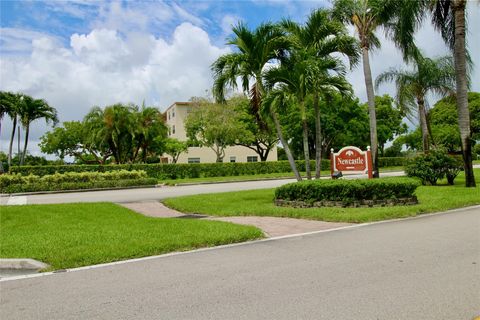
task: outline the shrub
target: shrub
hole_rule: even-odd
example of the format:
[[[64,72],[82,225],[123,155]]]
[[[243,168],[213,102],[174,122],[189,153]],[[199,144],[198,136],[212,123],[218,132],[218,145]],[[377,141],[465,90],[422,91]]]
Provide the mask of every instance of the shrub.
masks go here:
[[[177,179],[186,178],[209,177],[227,176],[250,175],[272,173],[291,173],[291,169],[288,161],[274,161],[270,162],[234,163],[212,163],[190,164],[134,164],[92,165],[68,165],[46,166],[11,166],[10,173],[18,173],[22,175],[34,174],[39,176],[52,175],[56,173],[77,172],[106,172],[122,170],[140,170],[145,171],[148,177],[160,179]],[[329,160],[324,159],[322,162],[322,170],[330,170],[330,165]],[[305,168],[305,161],[299,159],[296,163],[300,171]],[[315,161],[311,161],[312,169],[315,165]]]
[[[415,191],[419,184],[416,179],[406,178],[383,178],[379,179],[338,180],[314,180],[291,183],[280,187],[275,190],[275,199],[291,201],[304,201],[308,203],[312,203],[318,201],[339,201],[348,202],[364,200],[381,200],[405,198],[413,197]]]
[[[455,179],[459,172],[463,170],[462,161],[457,157],[447,155],[444,151],[438,150],[434,150],[427,154],[418,156],[408,165],[406,167],[405,171],[409,177],[416,177],[420,179],[423,185],[429,184],[436,185],[439,179],[447,178],[448,184],[453,185]]]
[[[152,178],[148,178],[144,171],[135,171],[119,170],[105,173],[97,172],[69,172],[64,174],[56,173],[52,175],[39,176],[33,175],[23,176],[19,174],[5,175],[0,175],[0,192],[5,193],[30,192],[35,191],[46,191],[69,190],[95,188],[118,187],[135,186],[152,185],[156,184],[156,179]]]

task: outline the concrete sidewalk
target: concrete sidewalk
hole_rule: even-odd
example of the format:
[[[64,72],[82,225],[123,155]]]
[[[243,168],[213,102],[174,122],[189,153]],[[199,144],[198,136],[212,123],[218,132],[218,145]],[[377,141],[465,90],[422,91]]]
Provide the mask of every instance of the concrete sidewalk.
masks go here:
[[[350,223],[337,223],[311,220],[288,218],[271,217],[249,216],[221,217],[210,217],[199,215],[187,215],[181,212],[169,208],[157,201],[146,201],[142,202],[120,203],[120,205],[137,212],[150,217],[163,218],[201,218],[216,221],[232,222],[237,224],[250,225],[254,226],[262,230],[267,237],[275,237],[302,233],[316,231],[334,229],[350,225]]]

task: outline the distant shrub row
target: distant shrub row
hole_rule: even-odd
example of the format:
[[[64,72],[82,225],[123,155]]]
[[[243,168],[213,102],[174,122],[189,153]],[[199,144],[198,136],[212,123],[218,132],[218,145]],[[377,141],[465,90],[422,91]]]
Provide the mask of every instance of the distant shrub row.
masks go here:
[[[0,193],[13,193],[43,191],[74,190],[84,189],[121,187],[136,186],[155,185],[157,181],[153,178],[149,178],[144,171],[136,171],[118,170],[120,171],[102,172],[68,172],[63,174],[57,173],[50,175],[39,176],[35,175],[27,175],[23,176],[19,174],[7,175],[0,175]]]
[[[40,176],[49,175],[57,173],[76,172],[106,172],[120,170],[140,170],[145,171],[148,177],[161,180],[169,179],[228,176],[251,175],[273,173],[291,173],[291,169],[288,161],[274,161],[270,162],[232,163],[180,164],[135,164],[113,165],[59,165],[11,167],[10,172],[14,174],[28,175],[32,174]],[[403,166],[406,162],[406,158],[379,158],[379,164],[381,167],[388,166]],[[330,160],[324,159],[321,166],[322,170],[330,170]],[[295,162],[300,171],[304,171],[305,161],[299,160]],[[315,162],[311,160],[311,167],[315,168]]]
[[[302,201],[309,203],[320,201],[339,201],[348,202],[366,200],[382,200],[406,198],[413,197],[416,189],[420,184],[416,179],[408,178],[383,178],[379,179],[335,180],[317,180],[305,181],[287,184],[275,189],[275,200]]]

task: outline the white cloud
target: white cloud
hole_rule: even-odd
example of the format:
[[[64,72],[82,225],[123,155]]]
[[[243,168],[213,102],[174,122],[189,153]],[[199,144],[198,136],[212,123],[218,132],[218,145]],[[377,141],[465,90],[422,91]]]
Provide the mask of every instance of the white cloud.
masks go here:
[[[55,37],[39,32],[24,29],[12,28],[0,28],[0,52],[7,54],[19,54],[30,53],[32,49],[32,40],[40,38],[47,38],[53,41],[59,41]]]
[[[124,36],[113,30],[101,29],[92,30],[89,34],[72,34],[69,47],[64,47],[47,37],[41,37],[32,41],[32,53],[20,59],[6,56],[2,57],[1,82],[1,90],[20,91],[37,98],[44,98],[58,110],[61,121],[81,119],[93,105],[103,106],[119,102],[133,102],[139,104],[145,99],[147,104],[154,104],[163,109],[175,101],[187,100],[192,96],[202,96],[212,85],[210,65],[219,56],[230,50],[212,45],[209,36],[204,30],[189,23],[183,23],[176,28],[171,41],[155,37],[146,33],[130,33]],[[32,128],[32,139],[37,139],[47,129],[42,125],[37,125]],[[3,127],[4,132],[8,132],[9,128]]]

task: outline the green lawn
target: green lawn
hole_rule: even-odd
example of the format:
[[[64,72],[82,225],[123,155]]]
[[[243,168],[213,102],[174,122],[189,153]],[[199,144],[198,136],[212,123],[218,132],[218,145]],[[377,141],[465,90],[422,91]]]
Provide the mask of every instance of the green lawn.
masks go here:
[[[245,175],[237,176],[209,177],[193,178],[175,179],[159,180],[159,183],[170,185],[205,183],[231,182],[238,181],[257,180],[270,179],[293,179],[294,177],[293,173],[270,173],[268,174]],[[386,167],[380,169],[380,172],[399,171],[403,171],[403,167]],[[321,171],[321,175],[324,177],[330,175],[330,171]],[[301,172],[301,176],[305,177],[305,172]],[[316,175],[314,171],[312,171],[312,175]]]
[[[114,204],[106,203],[95,203],[91,204],[32,205],[22,206],[0,206],[0,258],[33,258],[52,265],[49,270],[84,266],[164,253],[245,241],[262,237],[262,232],[257,228],[222,222],[190,219],[158,218],[150,218]]]
[[[419,205],[407,206],[364,208],[305,208],[307,209],[278,207],[273,204],[274,189],[270,189],[223,193],[200,195],[167,199],[163,202],[168,206],[183,212],[205,214],[219,216],[240,216],[244,215],[261,216],[270,216],[300,218],[328,221],[353,222],[362,222],[375,221],[413,216],[424,213],[441,211],[471,205],[480,204],[480,169],[475,169],[477,188],[465,188],[463,174],[456,179],[456,185],[452,186],[443,185],[437,186],[422,186],[417,189],[416,194],[419,200]]]

